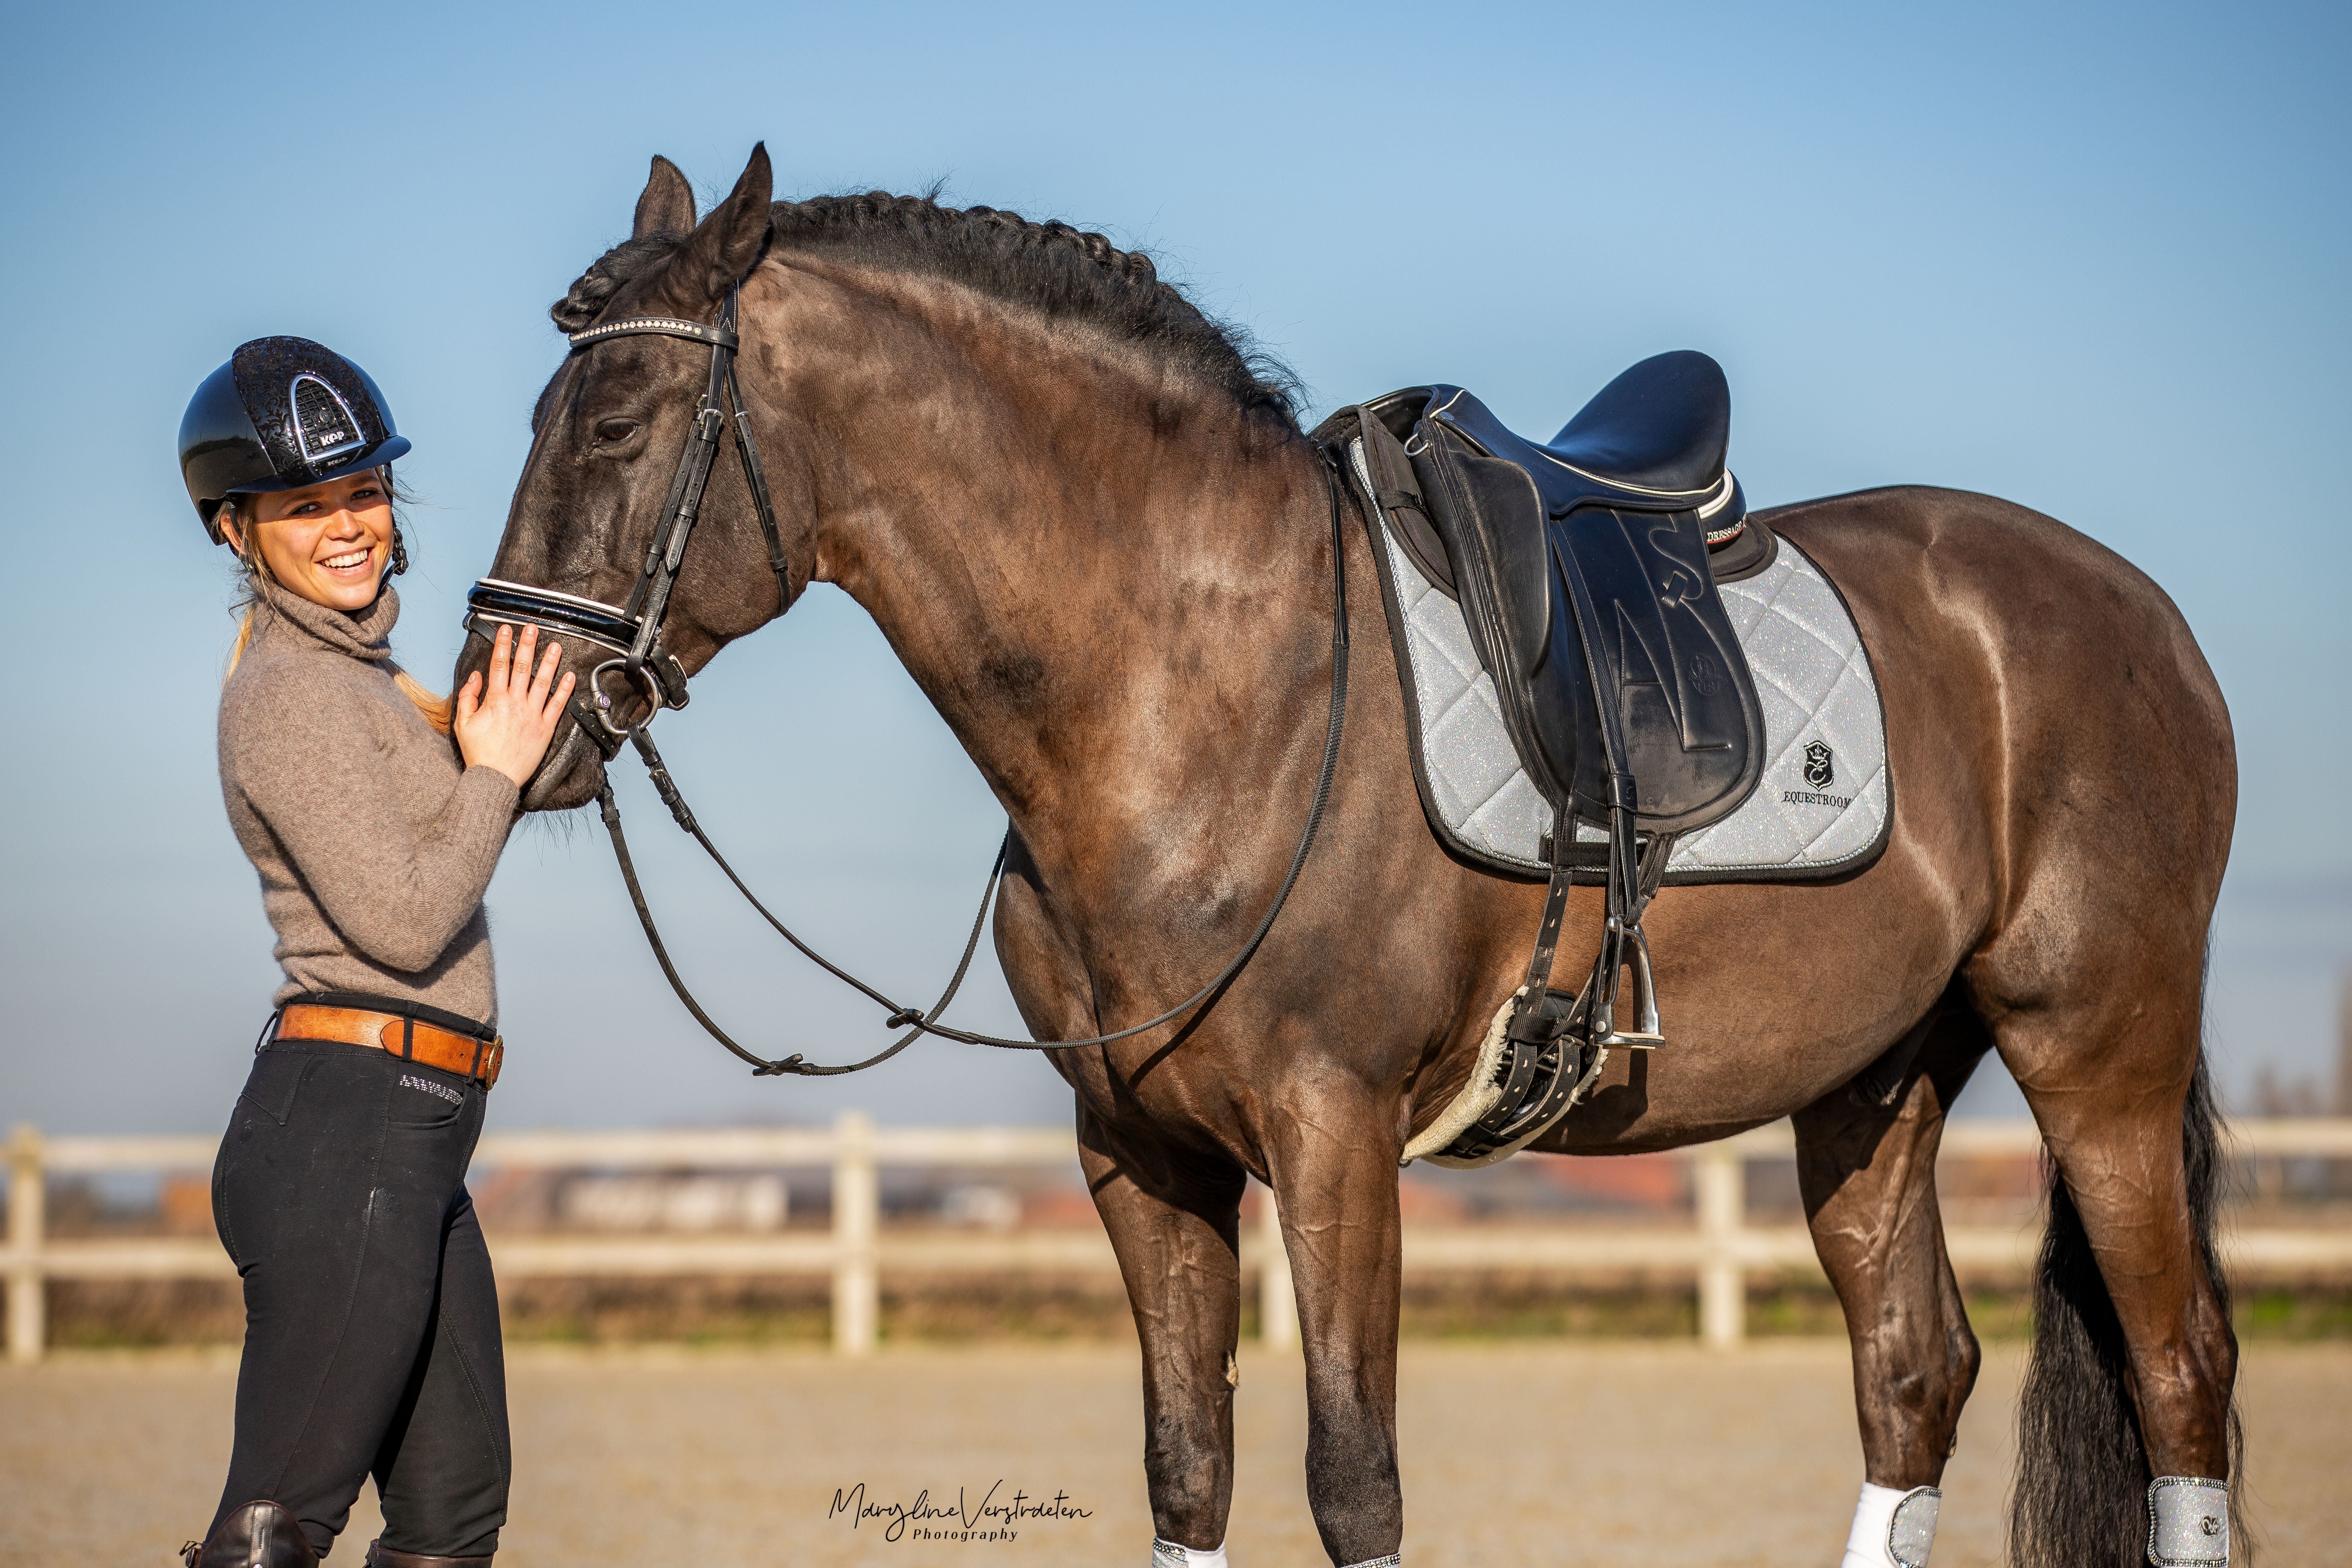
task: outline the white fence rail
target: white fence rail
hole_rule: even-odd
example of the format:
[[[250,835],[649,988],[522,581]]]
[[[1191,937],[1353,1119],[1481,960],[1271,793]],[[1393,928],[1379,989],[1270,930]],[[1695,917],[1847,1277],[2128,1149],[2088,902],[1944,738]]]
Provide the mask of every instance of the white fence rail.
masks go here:
[[[1074,1137],[1067,1130],[884,1128],[852,1111],[826,1129],[486,1134],[475,1161],[499,1168],[709,1170],[830,1167],[833,1218],[829,1234],[599,1237],[493,1235],[498,1270],[504,1278],[829,1274],[834,1349],[846,1356],[869,1352],[877,1334],[879,1274],[1018,1270],[1116,1271],[1109,1242],[1099,1230],[895,1236],[879,1226],[880,1167],[1055,1167],[1076,1162]],[[1567,1226],[1406,1226],[1402,1267],[1412,1272],[1489,1269],[1655,1270],[1696,1277],[1703,1340],[1729,1347],[1743,1338],[1747,1278],[1751,1270],[1819,1270],[1805,1228],[1746,1224],[1744,1163],[1790,1156],[1795,1144],[1786,1122],[1681,1152],[1695,1164],[1696,1224],[1634,1230]],[[47,1279],[231,1278],[235,1268],[212,1237],[49,1238],[45,1189],[49,1174],[209,1168],[218,1143],[213,1137],[45,1137],[19,1125],[8,1144],[8,1226],[0,1267],[6,1279],[8,1359],[37,1362],[45,1349]],[[2232,1268],[2252,1272],[2352,1270],[2352,1227],[2232,1231],[2224,1243]],[[2236,1121],[2229,1129],[2235,1154],[2259,1159],[2352,1157],[2352,1119]],[[1260,1225],[1244,1238],[1241,1267],[1259,1279],[1263,1337],[1272,1346],[1296,1343],[1298,1320],[1274,1204],[1265,1202]],[[1960,1268],[2030,1269],[2040,1238],[2032,1225],[1948,1228],[1947,1245]],[[2042,1144],[2029,1121],[1953,1121],[1944,1130],[1942,1153],[1955,1157],[2032,1155]]]

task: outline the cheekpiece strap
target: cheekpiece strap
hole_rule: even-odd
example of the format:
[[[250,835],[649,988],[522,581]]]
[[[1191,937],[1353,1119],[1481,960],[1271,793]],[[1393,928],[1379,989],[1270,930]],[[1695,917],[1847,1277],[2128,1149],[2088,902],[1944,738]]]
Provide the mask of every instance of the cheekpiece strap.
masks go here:
[[[567,336],[572,352],[577,352],[604,339],[628,335],[666,335],[700,342],[731,352],[740,344],[738,333],[725,326],[715,326],[677,318],[646,317],[628,318],[596,325]]]

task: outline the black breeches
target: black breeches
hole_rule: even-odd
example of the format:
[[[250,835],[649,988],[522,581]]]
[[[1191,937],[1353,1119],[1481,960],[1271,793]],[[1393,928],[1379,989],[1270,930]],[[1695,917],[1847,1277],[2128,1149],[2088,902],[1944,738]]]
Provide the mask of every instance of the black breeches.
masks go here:
[[[236,1393],[234,1453],[216,1519],[257,1498],[289,1508],[321,1556],[345,1525],[362,1482],[373,1473],[383,1506],[386,1548],[436,1557],[490,1554],[506,1514],[509,1457],[499,1324],[493,1271],[463,1178],[482,1123],[487,1091],[465,1079],[366,1047],[280,1039],[262,1049],[239,1100],[214,1172],[214,1206],[220,1237],[243,1278],[247,1328]]]

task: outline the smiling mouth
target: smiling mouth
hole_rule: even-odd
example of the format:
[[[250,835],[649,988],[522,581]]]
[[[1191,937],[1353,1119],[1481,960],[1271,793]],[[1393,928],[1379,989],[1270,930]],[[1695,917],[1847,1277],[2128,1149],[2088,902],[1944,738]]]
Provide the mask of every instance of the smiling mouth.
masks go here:
[[[331,571],[348,571],[367,563],[373,551],[362,549],[328,558],[320,563],[321,567]]]

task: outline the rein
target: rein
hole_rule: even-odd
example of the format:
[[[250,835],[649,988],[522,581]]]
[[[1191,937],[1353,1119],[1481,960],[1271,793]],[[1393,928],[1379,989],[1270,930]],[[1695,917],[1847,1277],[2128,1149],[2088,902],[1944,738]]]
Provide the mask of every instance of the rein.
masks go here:
[[[730,288],[716,325],[661,317],[628,318],[569,334],[573,353],[620,335],[664,335],[709,344],[713,353],[709,378],[641,571],[625,604],[620,607],[528,584],[484,578],[468,593],[467,631],[488,638],[497,625],[531,626],[583,640],[614,655],[593,667],[574,700],[574,718],[609,764],[625,742],[636,749],[658,797],[755,910],[799,952],[886,1010],[885,1026],[907,1031],[884,1049],[861,1061],[835,1066],[809,1063],[800,1052],[771,1061],[739,1044],[704,1009],[677,972],[643,893],[608,773],[599,786],[599,808],[635,912],[664,975],[690,1015],[712,1038],[762,1076],[834,1077],[880,1065],[926,1034],[959,1043],[1010,1049],[1061,1050],[1106,1045],[1149,1032],[1209,1003],[1235,979],[1262,946],[1303,870],[1328,805],[1344,731],[1349,649],[1343,528],[1336,467],[1329,450],[1322,450],[1330,512],[1334,595],[1331,689],[1324,754],[1306,823],[1281,884],[1260,922],[1231,961],[1197,993],[1149,1020],[1110,1033],[1059,1041],[1019,1040],[956,1028],[937,1022],[962,984],[1003,879],[1013,829],[1001,843],[961,956],[944,992],[928,1012],[904,1005],[824,957],[781,921],[743,881],[700,826],[647,732],[660,709],[686,706],[688,676],[677,659],[661,646],[660,632],[722,433],[730,426],[780,591],[780,614],[791,605],[789,568],[734,367],[739,289]],[[647,704],[642,718],[622,723],[602,678],[614,668]]]

